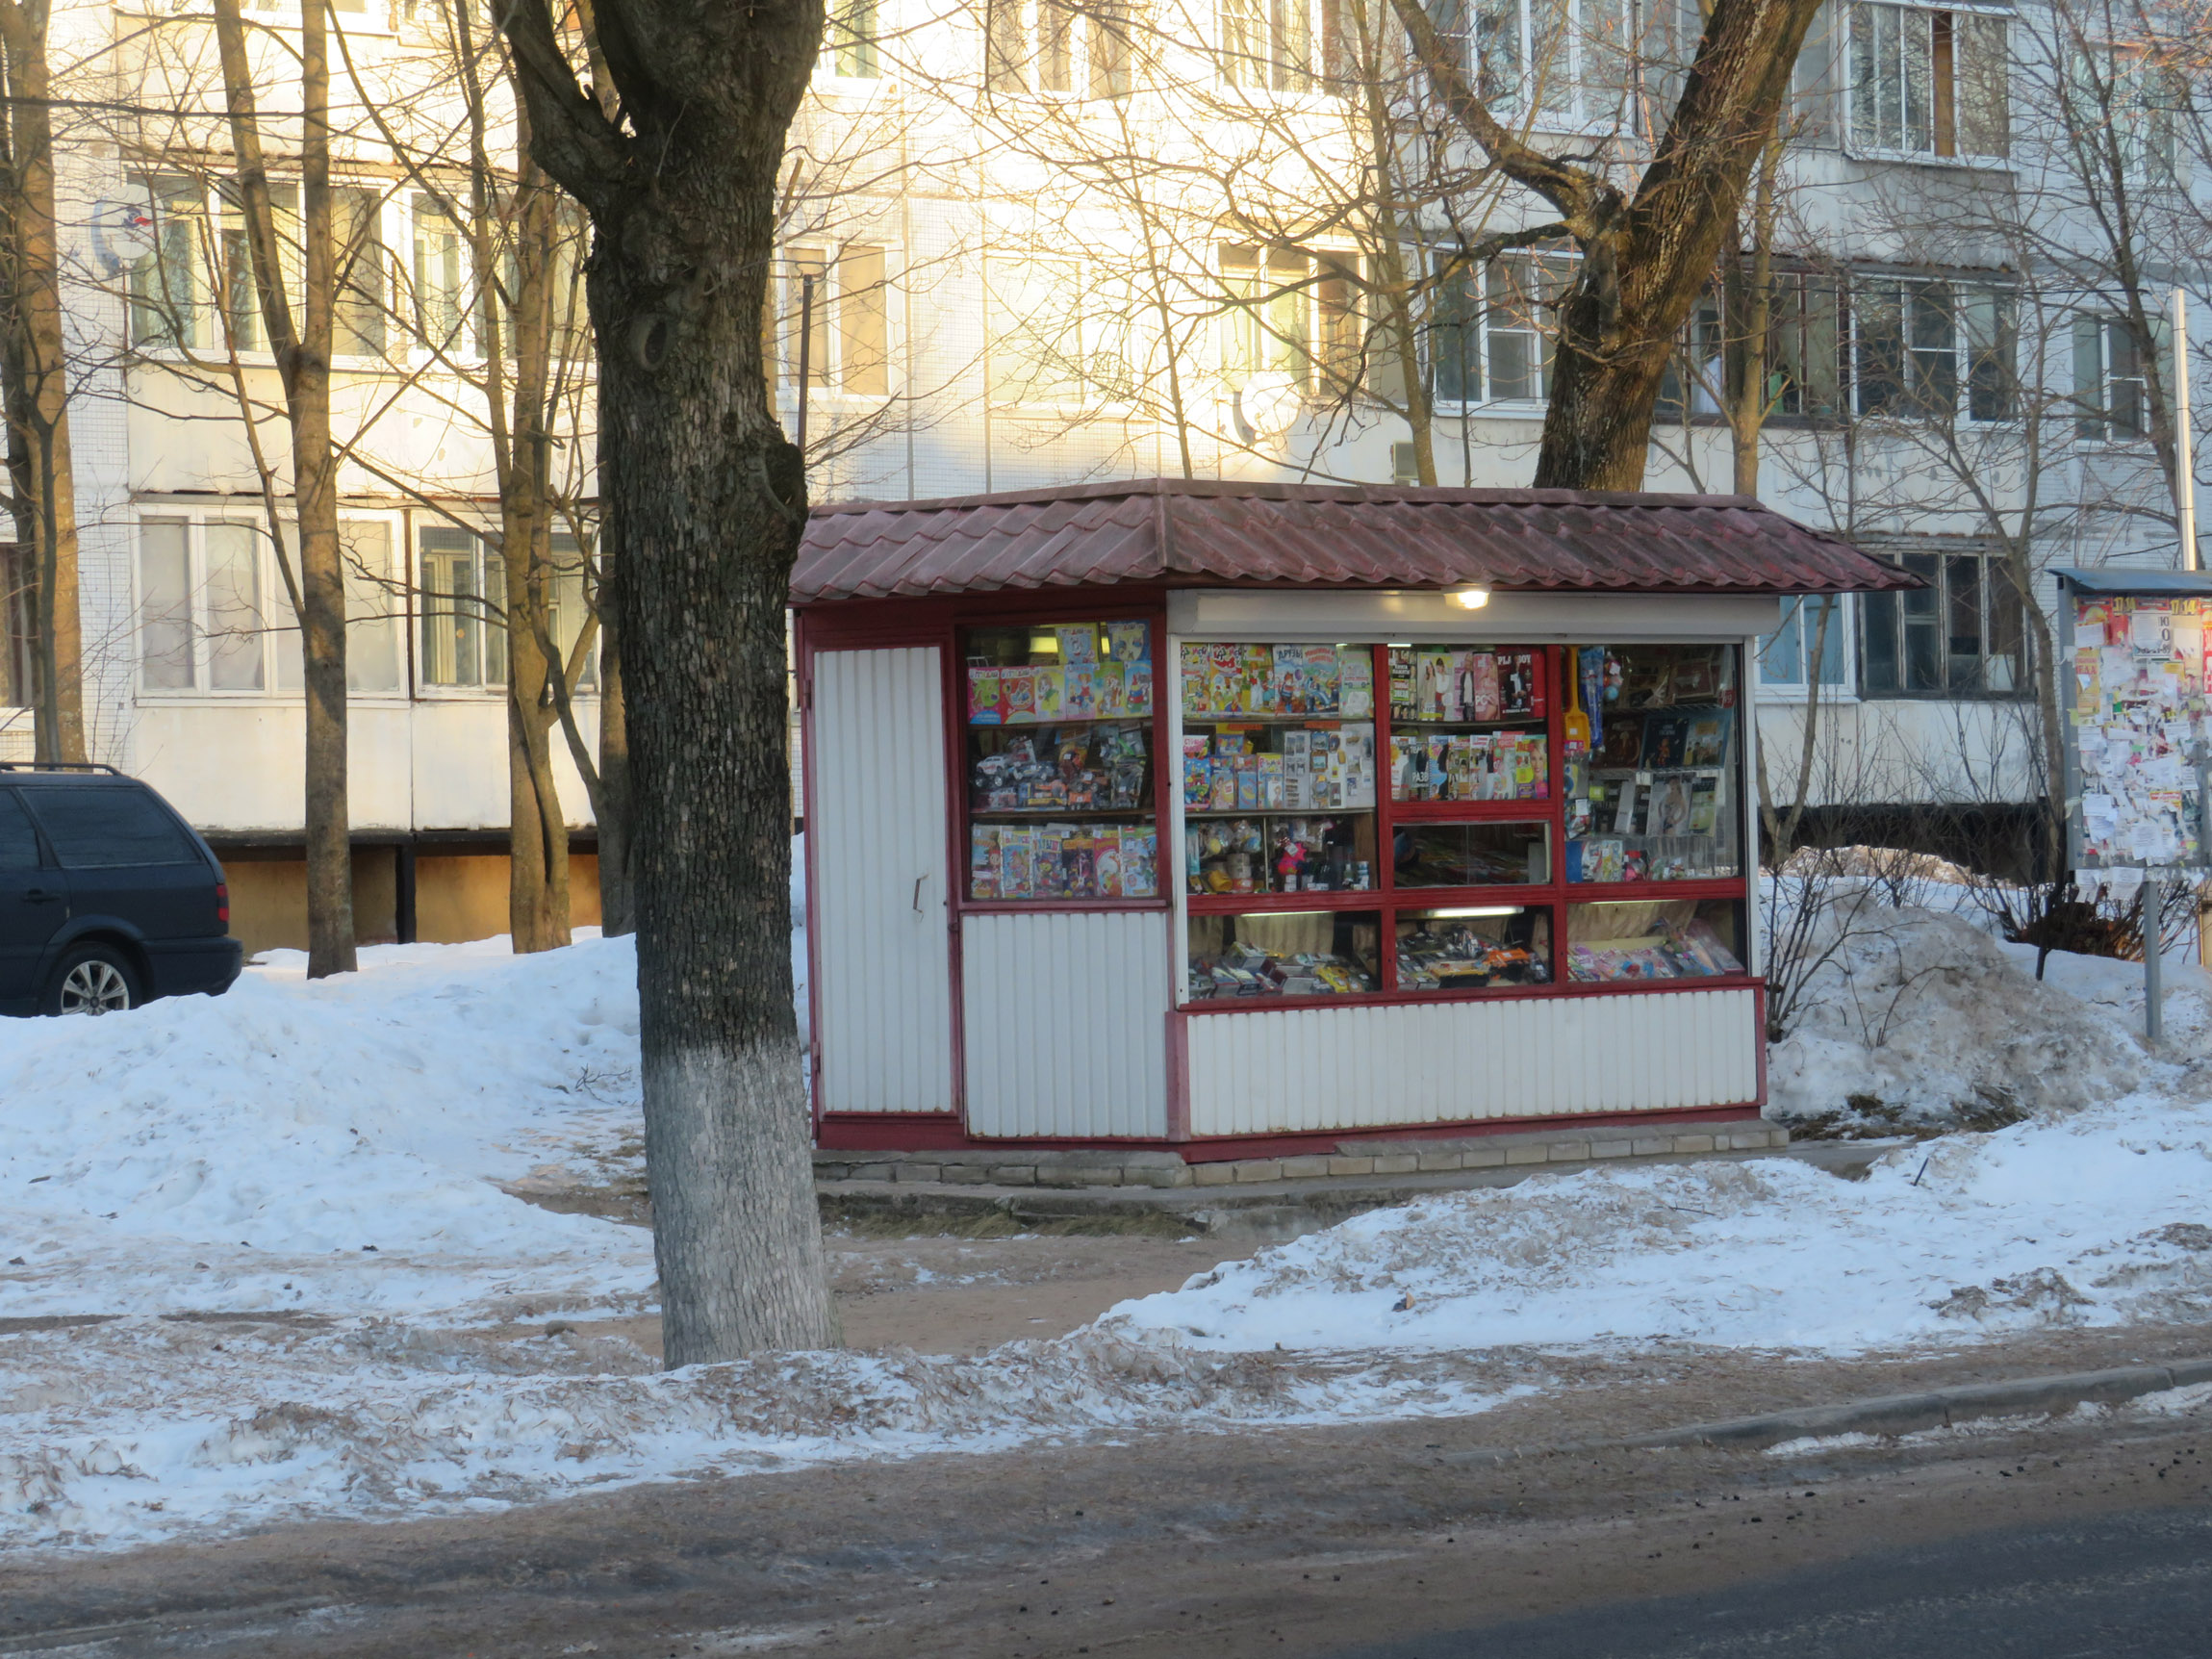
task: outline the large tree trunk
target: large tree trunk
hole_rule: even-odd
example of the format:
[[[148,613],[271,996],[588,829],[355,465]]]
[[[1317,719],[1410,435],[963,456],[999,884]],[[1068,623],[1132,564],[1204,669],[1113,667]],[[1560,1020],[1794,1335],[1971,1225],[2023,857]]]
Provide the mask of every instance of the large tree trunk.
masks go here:
[[[600,359],[600,491],[619,574],[617,612],[632,768],[646,1139],[668,1364],[677,1365],[834,1341],[812,1180],[788,950],[789,801],[786,760],[785,602],[807,498],[801,457],[779,431],[764,394],[760,327],[784,135],[820,47],[820,0],[743,7],[600,0],[594,14],[626,125],[613,126],[576,84],[545,0],[529,0],[503,14],[529,101],[534,153],[590,210],[596,230],[588,291]]]
[[[0,236],[6,237],[6,319],[0,347],[14,522],[26,592],[21,613],[29,625],[35,755],[45,762],[88,759],[82,707],[82,652],[67,361],[58,267],[45,0],[0,0],[0,55],[8,97],[5,118],[6,170],[0,181]]]
[[[275,230],[249,56],[238,0],[214,0],[229,123],[239,172],[240,198],[260,308],[284,387],[292,444],[306,714],[304,815],[310,979],[355,970],[349,825],[344,589],[338,514],[338,458],[331,441],[330,376],[336,277],[330,156],[327,19],[320,4],[304,5],[301,13],[302,319],[295,330]]]

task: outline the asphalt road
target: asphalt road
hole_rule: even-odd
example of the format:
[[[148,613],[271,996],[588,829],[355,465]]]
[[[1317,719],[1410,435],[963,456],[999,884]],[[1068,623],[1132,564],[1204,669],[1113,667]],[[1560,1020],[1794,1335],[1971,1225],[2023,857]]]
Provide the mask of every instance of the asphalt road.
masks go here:
[[[1755,1581],[1715,1593],[1627,1603],[1346,1650],[1336,1659],[1728,1659],[1750,1655],[1818,1659],[2202,1659],[2212,1652],[2212,1507],[2126,1512],[2051,1526],[1980,1532]]]

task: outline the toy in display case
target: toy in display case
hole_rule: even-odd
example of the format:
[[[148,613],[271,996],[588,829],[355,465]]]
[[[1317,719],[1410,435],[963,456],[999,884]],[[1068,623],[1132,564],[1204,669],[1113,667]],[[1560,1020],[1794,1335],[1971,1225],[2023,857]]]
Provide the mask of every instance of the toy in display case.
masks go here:
[[[1259,915],[1193,915],[1189,921],[1186,1001],[1203,1002],[1233,998],[1344,996],[1371,992],[1379,988],[1379,917],[1373,912],[1300,912]]]
[[[1488,910],[1474,914],[1447,911],[1400,913],[1396,925],[1396,967],[1398,989],[1414,991],[1480,990],[1503,986],[1546,984],[1551,982],[1549,911],[1529,908]]]
[[[1153,796],[1151,625],[1141,620],[972,629],[967,634],[967,794],[971,843],[969,897],[972,901],[1086,901],[1157,897],[1155,802]]]
[[[1741,905],[1734,901],[1704,902],[1640,900],[1571,906],[1568,912],[1568,978],[1583,983],[1701,978],[1742,974],[1745,969],[1734,942],[1739,935]]]

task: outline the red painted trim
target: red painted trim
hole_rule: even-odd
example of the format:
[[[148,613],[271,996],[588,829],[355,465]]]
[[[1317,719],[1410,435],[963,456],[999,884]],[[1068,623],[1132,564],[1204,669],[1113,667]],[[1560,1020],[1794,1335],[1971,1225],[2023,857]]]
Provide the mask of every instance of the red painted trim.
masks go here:
[[[1541,984],[1499,986],[1477,991],[1398,991],[1302,997],[1240,997],[1183,1004],[1181,1011],[1193,1016],[1263,1010],[1390,1006],[1552,998],[1755,988],[1763,988],[1764,981],[1746,974],[1646,981],[1571,982]]]
[[[1571,903],[1587,903],[1648,900],[1658,898],[1696,899],[1743,899],[1746,895],[1746,881],[1741,877],[1664,881],[1645,881],[1622,883],[1569,883],[1565,889]]]
[[[1308,1154],[1340,1145],[1381,1145],[1439,1138],[1462,1139],[1567,1128],[1583,1131],[1630,1128],[1662,1120],[1671,1126],[1703,1122],[1725,1123],[1757,1120],[1760,1111],[1756,1104],[1745,1104],[1606,1114],[1562,1114],[1503,1119],[1498,1118],[1346,1131],[1318,1131],[1253,1136],[1249,1138],[1217,1137],[1189,1141],[1178,1149],[1193,1163]]]
[[[1761,978],[1757,983],[1755,1004],[1757,1022],[1757,1104],[1763,1109],[1768,1100],[1768,1048],[1766,1020],[1767,989],[1765,980]]]
[[[1168,1137],[1171,1142],[1181,1143],[1190,1139],[1189,1078],[1186,1019],[1179,1009],[1170,1008],[1163,1014],[1166,1021],[1166,1062],[1167,1066],[1166,1111]]]
[[[1479,823],[1495,822],[1546,822],[1553,816],[1559,798],[1555,793],[1525,799],[1481,801],[1425,800],[1393,801],[1393,817],[1404,820]]]
[[[943,733],[947,855],[946,901],[948,996],[953,1105],[965,1128],[965,1075],[964,939],[960,925],[972,855],[966,825],[965,665],[955,620],[948,613],[937,635],[941,652],[941,729]]]
[[[1385,895],[1380,888],[1348,891],[1336,890],[1289,893],[1194,893],[1186,895],[1188,910],[1193,914],[1288,912],[1330,910],[1371,910],[1381,907]]]
[[[1756,1121],[1760,1113],[1756,1104],[1742,1104],[1602,1114],[1570,1114],[1449,1121],[1352,1130],[1329,1130],[1180,1141],[1148,1137],[1044,1137],[1012,1139],[968,1136],[953,1114],[830,1113],[822,1122],[817,1143],[823,1150],[883,1151],[1004,1150],[1015,1162],[1023,1153],[1099,1147],[1177,1151],[1190,1163],[1310,1153],[1341,1144],[1381,1145],[1439,1138],[1460,1139],[1565,1128],[1589,1132],[1663,1122],[1671,1125]]]

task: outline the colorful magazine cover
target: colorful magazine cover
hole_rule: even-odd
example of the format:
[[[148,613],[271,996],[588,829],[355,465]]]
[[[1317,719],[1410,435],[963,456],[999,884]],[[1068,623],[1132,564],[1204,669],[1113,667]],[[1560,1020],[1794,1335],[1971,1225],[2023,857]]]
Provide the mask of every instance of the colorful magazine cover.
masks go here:
[[[1005,713],[1000,668],[990,667],[969,667],[968,722],[972,725],[999,725],[1004,723]]]
[[[1000,857],[999,896],[1007,899],[1029,899],[1034,892],[1031,875],[1031,858],[1035,832],[1028,827],[1004,827],[1000,830],[998,838]]]
[[[1096,625],[1086,624],[1056,625],[1054,629],[1057,644],[1060,665],[1065,668],[1095,666],[1099,659]]]
[[[1000,898],[1000,857],[999,830],[996,826],[975,825],[972,830],[970,898],[979,900]]]
[[[1142,621],[1122,621],[1104,624],[1106,640],[1106,655],[1116,662],[1125,665],[1149,661],[1149,625]]]
[[[1691,768],[1718,768],[1725,765],[1732,720],[1732,711],[1720,709],[1690,711],[1681,764]]]
[[[1035,677],[1038,670],[1029,666],[1008,667],[1001,671],[1002,698],[1005,712],[1004,724],[1033,724],[1037,718],[1035,696]]]

